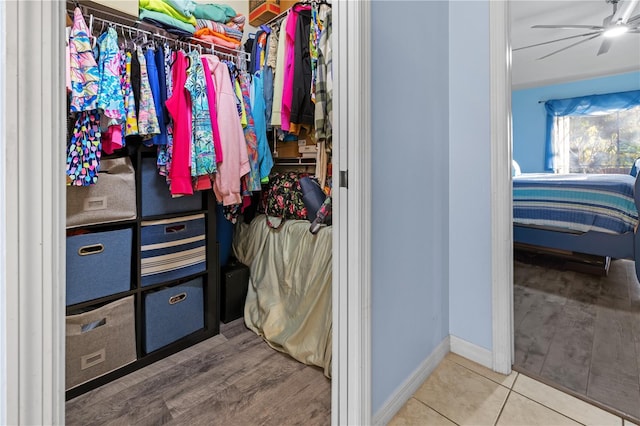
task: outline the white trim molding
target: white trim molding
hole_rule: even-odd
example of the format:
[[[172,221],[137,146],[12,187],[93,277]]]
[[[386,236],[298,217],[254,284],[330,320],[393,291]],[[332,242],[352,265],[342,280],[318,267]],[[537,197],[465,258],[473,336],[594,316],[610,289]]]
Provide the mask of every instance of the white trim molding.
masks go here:
[[[426,380],[449,352],[450,342],[448,335],[436,348],[418,367],[392,394],[382,406],[374,415],[372,424],[377,425],[387,425],[392,419],[407,402]]]
[[[513,349],[513,269],[511,158],[511,62],[509,1],[489,1],[490,21],[490,54],[491,80],[490,84],[491,126],[491,154],[492,262],[492,349],[493,357],[491,366],[494,371],[508,375],[511,370]]]
[[[493,368],[493,356],[491,351],[487,349],[472,343],[453,335],[449,335],[450,343],[450,351],[476,363],[491,369]]]
[[[61,25],[64,21],[64,1],[4,1],[4,32],[12,36],[3,37],[5,45],[2,80],[4,95],[1,100],[6,126],[2,126],[0,166],[4,173],[3,189],[5,196],[2,215],[5,237],[6,259],[2,274],[2,293],[7,309],[2,320],[6,335],[6,358],[3,366],[6,370],[6,412],[3,419],[8,424],[64,424],[65,262],[65,188],[64,175],[65,123],[64,70],[64,32]]]
[[[8,400],[7,387],[8,368],[6,347],[8,318],[6,305],[7,297],[7,285],[8,277],[6,263],[7,222],[6,217],[6,169],[7,157],[6,146],[9,134],[12,130],[7,129],[5,118],[8,114],[9,106],[6,101],[7,81],[6,77],[9,66],[6,61],[1,61],[0,66],[0,325],[0,424],[9,424],[7,417],[7,405]],[[5,2],[0,2],[0,58],[8,58],[5,40],[7,40],[10,28],[5,12]]]
[[[371,420],[371,322],[370,303],[371,221],[370,94],[370,1],[336,1],[333,8],[334,127],[334,233],[333,269],[334,273],[333,292],[333,344],[332,423],[338,425],[369,425]],[[343,172],[347,177],[347,183],[342,179]]]

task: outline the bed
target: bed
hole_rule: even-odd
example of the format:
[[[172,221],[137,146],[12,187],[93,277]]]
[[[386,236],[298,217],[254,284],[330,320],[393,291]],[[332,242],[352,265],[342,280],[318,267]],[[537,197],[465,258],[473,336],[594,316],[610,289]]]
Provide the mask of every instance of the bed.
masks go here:
[[[250,268],[250,281],[244,311],[245,325],[264,339],[272,348],[288,354],[300,362],[322,368],[326,377],[331,377],[332,332],[332,226],[323,226],[314,236],[309,230],[310,222],[306,220],[285,220],[277,230],[267,226],[266,215],[257,215],[250,224],[238,223],[235,230],[232,247],[235,257]]]
[[[635,261],[636,275],[640,281],[640,237],[637,232],[640,207],[640,183],[632,170],[632,174],[521,174],[513,177],[513,233],[514,243],[584,254],[608,257],[612,259],[629,259]]]

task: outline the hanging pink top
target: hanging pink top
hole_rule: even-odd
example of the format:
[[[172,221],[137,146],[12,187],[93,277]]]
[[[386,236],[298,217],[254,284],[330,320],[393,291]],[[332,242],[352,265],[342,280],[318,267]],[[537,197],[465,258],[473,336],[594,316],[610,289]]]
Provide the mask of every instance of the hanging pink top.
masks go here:
[[[172,77],[173,85],[172,96],[166,102],[166,106],[173,119],[173,142],[172,161],[170,170],[171,190],[171,195],[192,195],[193,191],[190,171],[191,159],[190,155],[191,149],[192,112],[190,96],[185,88],[186,76],[186,72],[188,65],[188,61],[183,52],[178,51],[172,69]]]
[[[298,18],[298,11],[311,10],[310,6],[305,5],[303,6],[294,6],[291,10],[288,16],[286,26],[285,56],[284,79],[282,97],[281,124],[282,131],[289,131],[290,127],[290,115],[292,106],[293,94],[294,69],[295,55],[295,40]]]
[[[292,9],[287,19],[285,39],[285,54],[284,77],[282,96],[281,123],[281,129],[284,131],[289,131],[290,125],[290,116],[293,94],[295,40],[295,36],[298,14]]]
[[[206,59],[201,58],[203,65],[207,91],[207,96],[209,107],[210,117],[212,128],[214,148],[216,160],[216,163],[221,163],[223,160],[223,152],[220,140],[220,130],[219,132],[216,104],[216,92],[209,65]]]
[[[217,171],[214,182],[214,190],[217,201],[225,205],[242,204],[242,199],[240,192],[240,178],[249,172],[250,168],[244,132],[240,120],[236,106],[236,97],[227,65],[221,62],[217,56],[205,54],[200,56],[207,61],[216,90],[216,108],[221,145],[224,155],[224,161],[218,165]]]

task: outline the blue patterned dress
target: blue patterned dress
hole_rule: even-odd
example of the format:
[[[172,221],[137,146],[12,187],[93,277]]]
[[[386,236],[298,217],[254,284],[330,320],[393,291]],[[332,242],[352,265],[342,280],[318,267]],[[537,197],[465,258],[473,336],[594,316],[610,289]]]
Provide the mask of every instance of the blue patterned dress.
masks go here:
[[[213,132],[212,130],[204,71],[199,52],[193,51],[188,54],[190,64],[187,70],[187,76],[185,87],[189,92],[191,96],[192,114],[192,134],[191,157],[191,174],[193,177],[211,175],[216,172],[217,167],[213,139]]]

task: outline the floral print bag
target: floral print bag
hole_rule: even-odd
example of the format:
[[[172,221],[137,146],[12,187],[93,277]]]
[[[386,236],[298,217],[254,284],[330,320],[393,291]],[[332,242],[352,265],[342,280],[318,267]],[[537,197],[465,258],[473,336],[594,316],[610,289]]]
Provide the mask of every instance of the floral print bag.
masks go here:
[[[279,228],[284,220],[289,219],[307,220],[307,210],[303,201],[303,193],[300,183],[300,178],[307,175],[294,172],[288,172],[284,173],[275,173],[270,176],[267,189],[263,191],[259,210],[267,215],[267,223],[270,227],[275,229]]]

